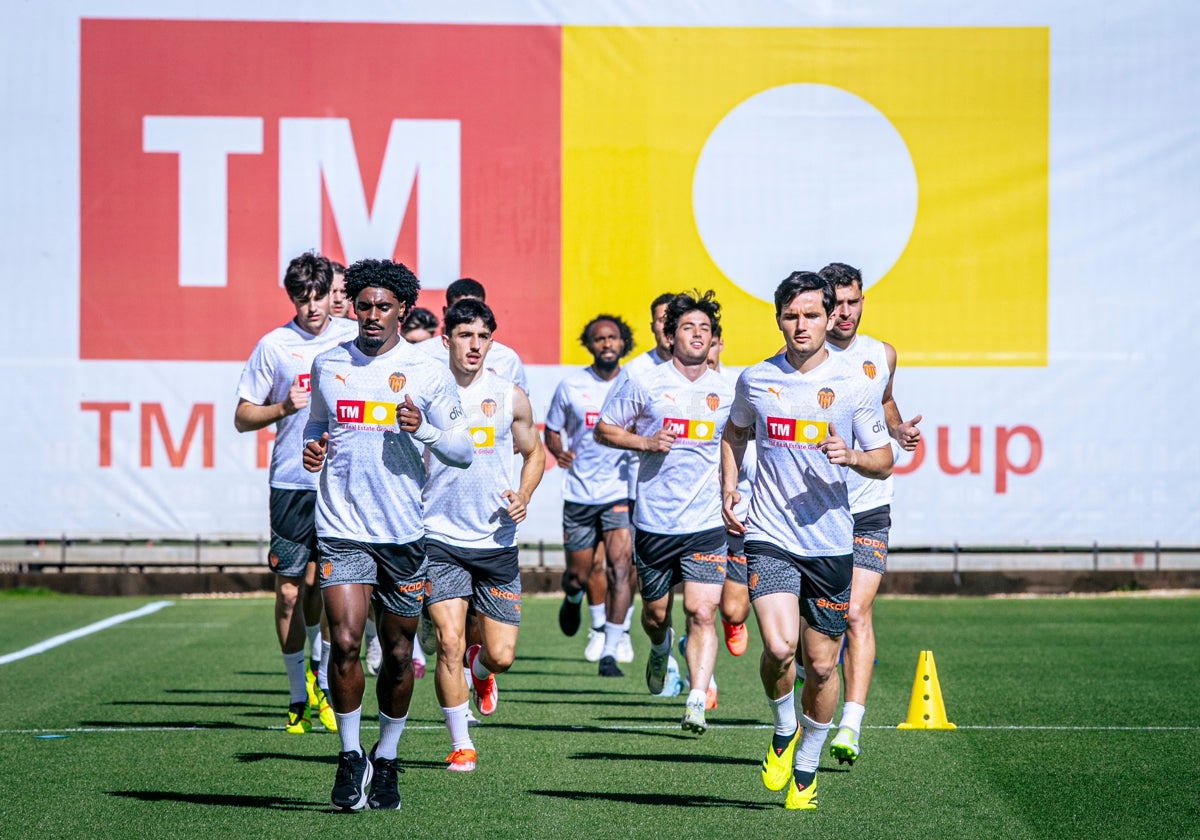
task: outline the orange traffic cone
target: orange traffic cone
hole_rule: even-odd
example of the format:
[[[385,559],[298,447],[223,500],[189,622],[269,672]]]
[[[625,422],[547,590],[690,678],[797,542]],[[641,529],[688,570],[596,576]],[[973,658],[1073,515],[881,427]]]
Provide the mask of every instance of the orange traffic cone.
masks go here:
[[[943,701],[932,651],[922,651],[919,656],[906,722],[898,724],[898,728],[903,730],[914,729],[955,729],[956,726],[948,721]]]

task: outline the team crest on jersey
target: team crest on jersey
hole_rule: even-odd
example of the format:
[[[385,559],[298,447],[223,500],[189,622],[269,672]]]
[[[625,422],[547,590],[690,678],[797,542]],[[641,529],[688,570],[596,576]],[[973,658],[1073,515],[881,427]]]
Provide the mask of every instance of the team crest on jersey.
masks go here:
[[[834,402],[835,398],[835,394],[833,390],[828,388],[822,388],[817,395],[819,405],[823,409],[828,409]]]
[[[720,396],[714,393],[710,393],[706,395],[705,400],[707,407],[712,411],[716,411],[720,405]]]
[[[494,399],[488,398],[481,402],[480,406],[483,413],[486,417],[492,417],[495,415],[497,408],[497,403]]]
[[[877,371],[875,363],[869,360],[863,361],[862,367],[864,372],[868,378],[873,380],[875,378]]]
[[[404,374],[399,372],[393,372],[388,379],[388,384],[392,391],[398,393],[403,389],[406,383],[406,378]]]

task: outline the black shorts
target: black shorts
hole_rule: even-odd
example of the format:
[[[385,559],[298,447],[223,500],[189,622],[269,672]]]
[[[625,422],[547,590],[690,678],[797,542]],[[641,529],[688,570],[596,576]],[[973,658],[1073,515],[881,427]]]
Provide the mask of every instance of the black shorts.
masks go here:
[[[294,578],[303,576],[308,562],[315,559],[316,543],[315,516],[316,491],[275,488],[271,487],[269,497],[269,503],[271,538],[268,559],[271,570],[282,577]]]
[[[655,601],[667,595],[674,585],[684,582],[723,584],[727,562],[726,533],[723,526],[705,531],[678,535],[661,535],[639,530],[635,535],[635,561],[637,568],[640,592],[644,601]]]
[[[432,604],[455,598],[465,599],[481,614],[498,622],[515,626],[519,624],[521,613],[521,585],[517,547],[490,549],[470,549],[427,540],[426,550],[430,588],[428,603]]]
[[[586,504],[564,501],[563,513],[564,546],[567,551],[594,548],[599,542],[604,532],[620,529],[630,530],[630,505],[626,498],[602,504]]]
[[[402,544],[377,544],[337,538],[323,538],[318,540],[320,585],[322,589],[336,585],[358,584],[375,586],[372,601],[390,613],[403,617],[417,617],[428,593],[424,539]]]
[[[798,597],[801,614],[810,626],[822,633],[836,637],[845,633],[852,579],[853,561],[851,554],[833,557],[806,557],[792,554],[775,545],[760,541],[749,541],[746,545],[748,580],[751,602],[766,595],[784,592]]]
[[[854,567],[876,572],[881,575],[885,574],[889,543],[890,517],[890,506],[886,505],[854,515],[854,529],[853,533],[854,551]]]
[[[747,586],[747,565],[745,553],[745,542],[744,535],[734,535],[726,533],[728,562],[726,568],[726,580],[739,584],[743,587]]]

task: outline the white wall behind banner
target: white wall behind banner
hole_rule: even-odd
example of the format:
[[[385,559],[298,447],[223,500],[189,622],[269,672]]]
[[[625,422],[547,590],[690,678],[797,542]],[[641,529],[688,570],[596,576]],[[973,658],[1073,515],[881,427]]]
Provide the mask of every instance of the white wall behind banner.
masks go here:
[[[1190,273],[1200,262],[1200,13],[1187,3],[926,4],[918,11],[887,1],[819,13],[769,1],[746,12],[715,2],[651,9],[625,4],[461,3],[420,19],[397,3],[362,3],[344,20],[318,4],[214,3],[199,18],[162,19],[158,3],[98,1],[5,8],[0,33],[3,232],[12,318],[0,337],[8,479],[0,489],[0,540],[61,535],[254,537],[266,532],[266,437],[233,431],[236,379],[255,339],[290,316],[278,279],[281,250],[299,236],[336,257],[391,256],[422,269],[428,307],[454,272],[483,279],[500,321],[499,337],[527,358],[539,420],[559,377],[585,359],[575,337],[589,315],[608,310],[628,319],[643,350],[650,342],[646,306],[657,292],[696,285],[717,289],[726,311],[727,363],[741,367],[777,346],[768,291],[786,271],[843,259],[867,270],[864,331],[895,343],[901,360],[894,393],[904,415],[923,414],[924,449],[902,460],[893,512],[895,545],[1200,545],[1200,444],[1190,432],[1200,401],[1191,370],[1200,354],[1200,305]],[[523,539],[559,541],[561,501],[556,467],[536,494]],[[398,54],[381,79],[371,55]]]

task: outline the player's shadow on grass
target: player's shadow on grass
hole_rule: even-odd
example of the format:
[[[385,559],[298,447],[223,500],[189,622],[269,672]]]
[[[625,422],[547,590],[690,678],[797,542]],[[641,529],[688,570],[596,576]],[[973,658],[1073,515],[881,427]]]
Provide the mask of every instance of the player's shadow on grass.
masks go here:
[[[265,704],[261,702],[227,702],[180,700],[162,700],[158,701],[140,700],[116,700],[107,704],[113,706],[149,706],[172,707],[181,707],[228,708],[247,708],[262,709]]]
[[[642,700],[629,699],[625,700],[601,699],[588,699],[588,706],[633,707],[659,707],[659,704],[650,699]],[[577,701],[569,698],[557,699],[537,699],[506,696],[505,700],[506,704],[566,706],[575,706]],[[601,718],[607,720],[627,721],[627,718]],[[554,694],[554,691],[541,693]]]
[[[717,719],[709,718],[708,722],[711,728],[734,727],[742,728],[751,727],[757,727],[768,728],[762,721],[755,719],[721,718]],[[628,718],[595,716],[593,720],[604,722],[610,721],[619,723],[623,722],[628,723]],[[646,704],[659,708],[664,708],[660,703],[649,702]],[[675,721],[679,718],[673,718],[668,721],[657,721],[665,723]],[[667,710],[673,712],[672,707]]]
[[[76,725],[83,727],[154,729],[250,730],[255,731],[263,731],[263,727],[257,724],[253,725],[239,724],[224,720],[220,721],[164,721],[90,720],[88,721],[78,721]]]
[[[649,730],[637,728],[624,728],[620,726],[565,725],[543,724],[529,724],[489,722],[486,729],[504,729],[543,732],[561,732],[575,734],[599,734],[609,737],[616,735],[636,735],[640,737],[654,737],[685,741],[695,741],[695,736],[678,732]],[[621,720],[628,724],[630,720],[626,718]]]
[[[563,661],[578,662],[579,658],[576,656],[553,656],[527,655],[521,654],[518,659],[518,663],[523,662],[559,662]]]
[[[667,754],[648,754],[644,753],[626,754],[607,752],[577,752],[567,757],[571,760],[629,761],[638,762],[646,761],[676,764],[718,764],[757,767],[761,765],[761,760],[728,756],[720,756],[708,754],[671,753]]]
[[[187,793],[164,791],[109,791],[107,795],[134,799],[145,802],[178,802],[208,806],[279,810],[286,811],[306,811],[329,812],[329,805],[318,805],[311,802],[290,797]]]
[[[570,689],[566,688],[556,689],[511,687],[506,684],[504,690],[506,697],[512,694],[535,694],[539,695],[556,694],[570,695],[574,696],[585,695],[590,698],[597,695],[627,696],[636,695],[637,691],[620,691],[600,689]]]
[[[278,688],[269,689],[265,688],[261,689],[239,689],[219,688],[197,689],[174,689],[164,689],[162,693],[169,694],[192,694],[211,695],[215,694],[248,695],[256,695],[279,696],[281,692]]]
[[[581,791],[528,790],[530,795],[578,801],[605,801],[642,806],[660,806],[702,808],[725,807],[758,810],[778,810],[778,804],[729,799],[701,794],[682,794]]]
[[[252,764],[257,762],[273,760],[337,766],[337,755],[305,756],[301,755],[270,752],[245,752],[236,754],[235,759],[240,763]],[[413,769],[424,770],[429,769],[444,770],[446,763],[441,761],[402,760],[398,769],[403,772],[407,769]]]

